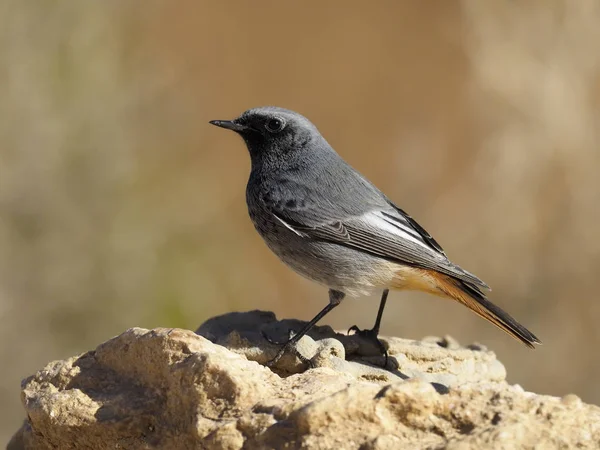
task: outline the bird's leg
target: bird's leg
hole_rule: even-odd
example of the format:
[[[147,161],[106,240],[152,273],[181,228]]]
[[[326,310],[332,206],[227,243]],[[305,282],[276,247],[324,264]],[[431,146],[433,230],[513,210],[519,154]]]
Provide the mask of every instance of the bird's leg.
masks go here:
[[[388,354],[387,350],[383,344],[378,338],[379,331],[383,313],[386,303],[389,292],[389,289],[385,289],[383,292],[380,303],[379,308],[374,327],[369,330],[361,330],[355,325],[349,328],[348,335],[352,330],[358,335],[362,337],[366,338],[375,342],[381,353],[385,358],[385,362],[384,367],[387,367],[388,359]]]
[[[330,289],[329,294],[329,304],[324,308],[308,323],[296,334],[291,335],[287,341],[283,343],[277,343],[269,338],[263,333],[263,337],[272,344],[281,345],[280,349],[276,356],[265,365],[272,367],[283,355],[286,351],[294,346],[303,336],[307,334],[313,326],[328,313],[333,309],[340,304],[345,295],[343,292]],[[304,356],[300,355],[296,352],[300,359],[304,362],[309,361]]]

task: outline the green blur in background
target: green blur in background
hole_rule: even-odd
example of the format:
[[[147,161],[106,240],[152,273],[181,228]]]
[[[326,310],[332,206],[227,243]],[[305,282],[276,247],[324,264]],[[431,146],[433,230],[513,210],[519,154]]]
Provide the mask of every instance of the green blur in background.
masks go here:
[[[600,403],[600,366],[598,360],[600,304],[596,286],[600,270],[600,4],[596,0],[511,2],[470,0],[451,2],[299,2],[117,1],[89,2],[4,0],[0,2],[0,372],[0,441],[6,441],[24,419],[19,397],[19,381],[50,361],[83,352],[132,326],[195,328],[212,315],[251,309],[273,310],[280,317],[311,318],[328,302],[326,289],[303,279],[281,264],[266,248],[247,217],[244,192],[250,161],[241,138],[208,125],[210,119],[229,119],[254,106],[277,105],[299,111],[312,120],[339,153],[421,223],[442,245],[451,259],[492,285],[491,299],[536,333],[545,344],[532,352],[456,303],[417,293],[391,293],[381,333],[411,338],[450,334],[466,345],[477,340],[495,351],[507,367],[510,382],[541,393],[560,395],[573,392],[589,402]],[[372,326],[379,298],[349,299],[323,321],[337,328]]]

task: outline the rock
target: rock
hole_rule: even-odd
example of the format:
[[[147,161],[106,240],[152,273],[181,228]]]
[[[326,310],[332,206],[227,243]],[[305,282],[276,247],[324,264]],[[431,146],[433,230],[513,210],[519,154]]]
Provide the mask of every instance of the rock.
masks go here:
[[[131,329],[99,346],[96,350],[62,361],[53,362],[22,382],[22,399],[28,418],[10,442],[8,449],[194,449],[255,449],[290,448],[375,449],[596,448],[600,447],[600,409],[570,394],[560,398],[533,394],[504,382],[505,370],[492,353],[479,346],[464,348],[450,338],[415,341],[385,337],[394,369],[389,372],[371,364],[380,360],[359,337],[336,333],[328,327],[319,327],[300,341],[299,351],[316,367],[306,371],[297,356],[287,355],[271,370],[262,365],[275,354],[277,347],[265,341],[261,333],[284,340],[290,327],[295,329],[303,323],[295,321],[277,322],[273,314],[255,311],[215,317],[201,326],[197,333],[178,329]]]
[[[389,352],[389,367],[382,369],[384,359],[373,344],[356,335],[350,335],[332,330],[330,326],[315,326],[297,345],[298,352],[311,362],[313,367],[329,367],[336,371],[352,375],[358,379],[389,383],[414,377],[448,386],[455,386],[465,383],[479,381],[503,381],[506,376],[505,368],[496,358],[495,354],[480,346],[464,348],[451,338],[427,338],[421,342],[397,338],[381,338]],[[267,343],[265,336],[280,342],[287,339],[290,330],[297,331],[306,323],[295,320],[277,321],[273,312],[253,311],[244,313],[232,313],[210,319],[197,330],[198,334],[251,360],[264,364],[275,356],[280,347]],[[289,375],[307,370],[306,364],[293,354],[286,354],[273,368],[279,375]]]

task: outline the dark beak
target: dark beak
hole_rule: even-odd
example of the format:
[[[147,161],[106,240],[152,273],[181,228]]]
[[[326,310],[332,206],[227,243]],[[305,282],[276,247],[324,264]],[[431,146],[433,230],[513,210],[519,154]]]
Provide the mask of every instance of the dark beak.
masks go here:
[[[225,120],[213,120],[209,122],[209,123],[216,126],[234,131],[238,132],[242,132],[248,129],[249,128],[245,126],[237,123],[233,121]]]

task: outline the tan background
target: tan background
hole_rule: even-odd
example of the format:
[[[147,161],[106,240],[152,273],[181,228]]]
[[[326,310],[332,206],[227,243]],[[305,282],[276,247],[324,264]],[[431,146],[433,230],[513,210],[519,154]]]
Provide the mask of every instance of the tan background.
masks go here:
[[[326,290],[296,276],[271,255],[255,232],[246,214],[244,194],[250,159],[239,137],[207,125],[209,119],[231,118],[252,106],[273,104],[297,110],[308,116],[341,154],[423,224],[440,241],[451,258],[493,286],[492,298],[540,336],[545,344],[533,353],[458,305],[425,295],[394,293],[383,321],[383,333],[413,338],[449,334],[466,343],[478,341],[494,349],[508,368],[509,380],[530,390],[559,395],[574,391],[590,402],[600,403],[598,356],[600,307],[596,285],[600,268],[600,146],[600,4],[596,1],[464,2],[272,2],[29,2],[6,0],[0,3],[0,436],[5,441],[22,419],[18,381],[53,359],[84,351],[131,326],[195,328],[211,315],[255,308],[271,310],[284,317],[311,318],[327,302]],[[334,327],[371,326],[377,309],[377,299],[349,300],[325,320]]]

